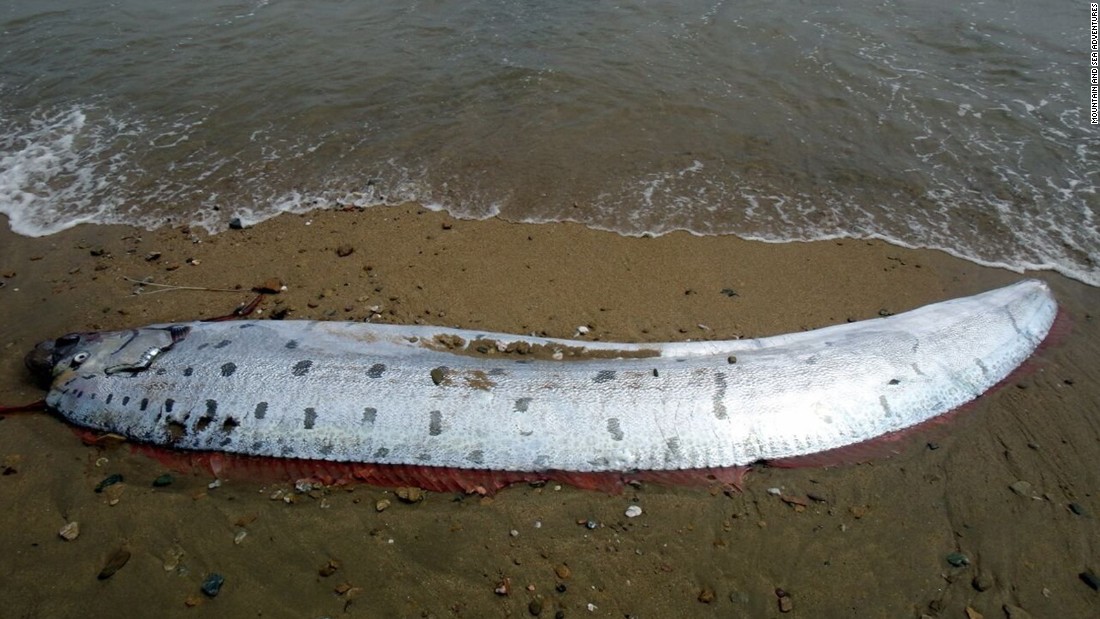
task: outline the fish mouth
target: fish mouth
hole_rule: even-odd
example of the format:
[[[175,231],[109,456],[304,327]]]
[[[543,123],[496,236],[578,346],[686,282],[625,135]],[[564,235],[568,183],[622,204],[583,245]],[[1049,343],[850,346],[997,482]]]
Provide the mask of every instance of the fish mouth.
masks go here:
[[[24,358],[24,364],[39,385],[46,387],[52,382],[53,375],[55,343],[52,339],[38,343]]]

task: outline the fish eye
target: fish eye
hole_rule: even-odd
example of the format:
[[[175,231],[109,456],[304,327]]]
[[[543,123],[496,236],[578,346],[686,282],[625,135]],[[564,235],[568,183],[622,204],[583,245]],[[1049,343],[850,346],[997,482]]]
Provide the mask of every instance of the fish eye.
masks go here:
[[[75,367],[87,360],[90,354],[86,352],[80,352],[73,356],[71,366]]]

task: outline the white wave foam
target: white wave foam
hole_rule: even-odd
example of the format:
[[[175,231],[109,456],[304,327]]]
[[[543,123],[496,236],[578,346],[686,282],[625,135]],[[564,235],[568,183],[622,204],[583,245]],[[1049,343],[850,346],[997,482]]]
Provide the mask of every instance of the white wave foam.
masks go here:
[[[1,117],[0,124],[8,128],[0,138],[0,211],[7,215],[13,231],[28,236],[44,236],[87,222],[100,222],[103,215],[119,205],[121,201],[107,191],[113,171],[125,163],[126,154],[113,151],[116,143],[140,133],[140,128],[108,117],[92,123],[88,115],[97,113],[94,107],[71,106],[34,115],[23,125]]]

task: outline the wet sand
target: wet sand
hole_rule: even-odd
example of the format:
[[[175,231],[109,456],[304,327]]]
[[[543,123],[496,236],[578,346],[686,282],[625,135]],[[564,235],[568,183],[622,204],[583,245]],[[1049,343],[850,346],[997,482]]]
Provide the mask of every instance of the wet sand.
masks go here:
[[[788,593],[792,617],[966,617],[967,607],[985,617],[1093,616],[1100,612],[1100,595],[1080,578],[1082,571],[1100,572],[1100,319],[1100,291],[1049,273],[1037,275],[1051,284],[1074,330],[1032,363],[1032,370],[942,426],[898,445],[893,456],[864,464],[819,468],[754,470],[740,495],[707,488],[644,486],[617,496],[556,486],[517,486],[489,498],[427,493],[421,502],[404,503],[389,489],[362,486],[295,492],[293,485],[232,478],[210,489],[211,476],[178,474],[169,486],[151,486],[166,468],[125,446],[86,446],[61,420],[46,414],[7,414],[0,422],[0,572],[2,617],[132,616],[409,617],[563,616],[567,617],[782,616],[776,588]],[[868,318],[1007,284],[1023,276],[957,260],[938,252],[906,250],[876,242],[847,241],[773,245],[722,237],[625,238],[568,224],[540,225],[458,221],[410,205],[357,212],[321,212],[288,216],[213,237],[175,228],[151,232],[122,227],[83,226],[43,239],[19,238],[0,225],[0,298],[6,319],[0,325],[0,403],[18,405],[44,396],[23,369],[22,356],[37,342],[69,331],[114,328],[221,315],[252,296],[246,290],[270,278],[280,278],[289,290],[265,301],[262,316],[285,311],[288,318],[363,320],[378,310],[378,320],[569,337],[583,324],[590,339],[640,342],[761,336]],[[236,292],[174,291],[136,294],[126,277],[182,286],[240,289]],[[120,547],[130,552],[129,561],[107,580],[96,576]],[[225,585],[213,599],[199,589],[210,572],[225,576]],[[79,538],[65,542],[57,532],[69,521],[79,522]],[[126,481],[97,494],[96,484],[116,472]],[[946,558],[958,551],[970,564],[953,567]],[[623,514],[632,503],[644,509],[636,519]],[[509,595],[493,592],[508,581]]]

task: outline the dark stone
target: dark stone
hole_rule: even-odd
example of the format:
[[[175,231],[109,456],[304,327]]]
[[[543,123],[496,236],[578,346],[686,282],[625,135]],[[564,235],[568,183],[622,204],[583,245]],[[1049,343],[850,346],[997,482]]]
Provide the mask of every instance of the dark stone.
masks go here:
[[[212,598],[217,596],[220,592],[225,580],[223,576],[217,573],[210,573],[204,580],[201,586],[201,589],[204,594]]]
[[[94,489],[95,493],[102,493],[104,489],[108,487],[124,481],[123,475],[115,473],[105,478],[96,485]]]
[[[229,228],[233,230],[242,230],[244,227],[242,220],[238,217],[239,218],[234,218],[230,220],[229,224]]]

